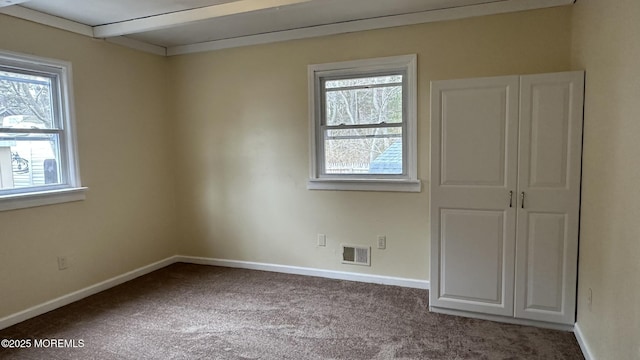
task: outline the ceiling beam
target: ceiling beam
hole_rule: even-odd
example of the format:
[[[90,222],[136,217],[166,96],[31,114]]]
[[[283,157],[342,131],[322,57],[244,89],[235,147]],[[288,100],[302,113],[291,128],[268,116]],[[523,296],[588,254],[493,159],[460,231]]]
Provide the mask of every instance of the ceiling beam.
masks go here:
[[[16,5],[17,6],[11,6],[0,8],[0,13],[30,21],[37,23],[83,35],[93,37],[93,30],[90,26],[65,19],[33,10]]]
[[[167,56],[167,48],[162,46],[155,45],[140,41],[130,38],[122,36],[118,36],[104,39],[104,41],[116,44],[133,49],[157,55],[163,56]]]
[[[106,38],[150,31],[157,30],[214,18],[256,11],[307,2],[312,0],[241,0],[228,3],[164,14],[93,27],[93,33],[96,38]]]
[[[9,6],[14,5],[28,1],[29,0],[0,0],[0,7],[5,7]]]
[[[573,4],[576,0],[500,0],[481,4],[425,11],[413,13],[337,23],[251,35],[228,39],[224,39],[192,44],[168,47],[166,52],[168,56],[219,50],[223,49],[285,41],[355,32],[434,22],[453,20],[490,15],[569,5]]]

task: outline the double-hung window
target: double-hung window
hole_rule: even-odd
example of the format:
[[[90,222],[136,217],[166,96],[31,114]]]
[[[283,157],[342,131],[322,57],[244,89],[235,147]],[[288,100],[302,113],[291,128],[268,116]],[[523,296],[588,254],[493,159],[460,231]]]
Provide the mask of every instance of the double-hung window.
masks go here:
[[[416,140],[416,55],[410,55],[308,66],[309,81],[311,130],[311,174],[308,189],[395,191],[420,191],[420,183],[417,177]]]
[[[65,62],[0,51],[0,210],[5,210],[79,200],[84,198],[83,188],[81,188],[76,153],[73,117],[71,81],[71,65]]]

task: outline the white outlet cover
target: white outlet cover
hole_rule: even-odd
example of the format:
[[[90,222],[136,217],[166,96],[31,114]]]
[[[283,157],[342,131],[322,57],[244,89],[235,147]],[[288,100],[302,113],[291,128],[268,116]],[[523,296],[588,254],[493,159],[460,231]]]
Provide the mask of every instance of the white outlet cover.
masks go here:
[[[68,261],[67,257],[58,257],[58,269],[60,270],[64,270],[68,268]]]
[[[317,237],[317,245],[320,246],[326,246],[326,235],[324,234],[318,234]]]

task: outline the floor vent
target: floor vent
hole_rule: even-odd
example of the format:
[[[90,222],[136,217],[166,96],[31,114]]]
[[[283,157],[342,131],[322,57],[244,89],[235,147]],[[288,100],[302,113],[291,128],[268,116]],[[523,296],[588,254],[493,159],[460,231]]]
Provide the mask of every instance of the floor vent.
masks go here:
[[[369,247],[349,245],[342,245],[342,263],[347,264],[352,264],[359,265],[370,266],[371,256],[370,258],[371,248]]]

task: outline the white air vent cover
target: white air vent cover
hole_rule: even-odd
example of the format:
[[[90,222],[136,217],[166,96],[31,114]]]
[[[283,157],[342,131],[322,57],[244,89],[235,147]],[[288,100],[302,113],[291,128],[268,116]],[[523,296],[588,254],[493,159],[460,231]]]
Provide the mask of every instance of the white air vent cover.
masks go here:
[[[371,249],[370,247],[351,245],[342,245],[342,263],[347,264],[354,264],[359,265],[370,266],[370,257]]]

